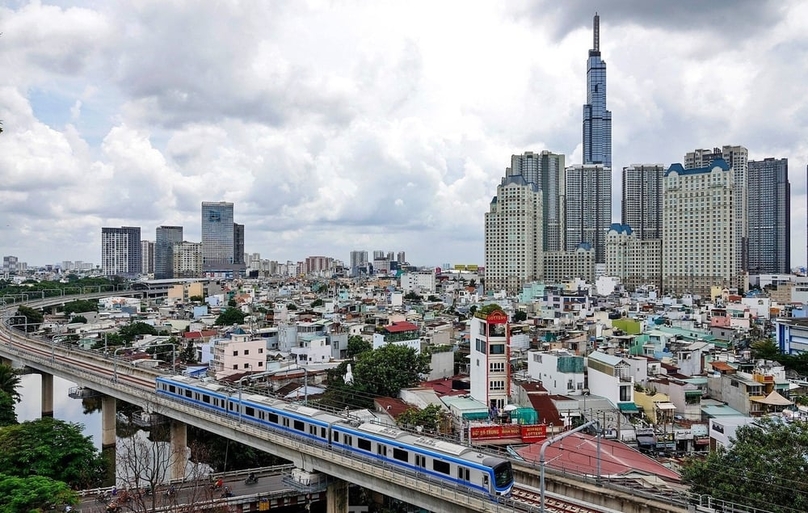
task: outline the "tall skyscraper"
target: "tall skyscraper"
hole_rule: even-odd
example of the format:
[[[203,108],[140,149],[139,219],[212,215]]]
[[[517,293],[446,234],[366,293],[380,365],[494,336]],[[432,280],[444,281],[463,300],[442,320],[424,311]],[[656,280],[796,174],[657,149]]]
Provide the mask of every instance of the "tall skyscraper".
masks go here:
[[[708,167],[715,159],[723,159],[730,167],[733,178],[733,186],[734,194],[732,201],[734,210],[733,215],[733,228],[736,236],[735,243],[734,255],[737,260],[736,264],[739,269],[748,269],[747,245],[748,229],[748,203],[747,199],[748,193],[747,179],[748,167],[748,150],[742,146],[725,145],[720,148],[716,147],[711,150],[707,149],[698,149],[685,155],[685,169],[692,169]],[[743,284],[739,282],[732,285],[738,287]]]
[[[368,251],[362,250],[354,251],[350,251],[350,268],[351,276],[358,276],[360,272],[360,268],[365,270],[362,272],[367,272],[368,260]]]
[[[623,168],[622,190],[622,225],[629,226],[634,236],[640,240],[662,239],[662,185],[665,169],[662,164],[635,164]]]
[[[174,245],[183,242],[183,226],[160,226],[156,228],[154,272],[155,274],[155,279],[169,279],[174,278],[174,264],[173,249]]]
[[[611,224],[611,169],[598,164],[577,165],[567,167],[565,176],[566,220],[565,251],[576,251],[581,243],[586,243],[595,249],[595,263],[605,263],[605,242],[607,233]]]
[[[711,286],[734,287],[740,274],[740,269],[735,255],[737,234],[733,222],[735,211],[733,200],[735,194],[731,166],[722,159],[714,159],[708,166],[686,169],[680,164],[674,164],[665,172],[663,182],[663,199],[665,207],[663,214],[662,263],[663,293],[679,295],[688,292],[709,297]]]
[[[545,150],[539,153],[527,152],[520,155],[512,155],[510,167],[506,169],[506,176],[522,176],[527,183],[535,184],[542,193],[543,222],[542,247],[543,251],[559,251],[564,249],[564,212],[565,178],[565,155],[556,154]]]
[[[140,227],[124,227],[118,228],[102,227],[102,249],[101,262],[103,274],[109,276],[119,276],[133,278],[141,274],[142,266],[141,231]]]
[[[761,161],[749,161],[747,175],[748,228],[747,246],[748,264],[747,269],[750,274],[789,274],[791,269],[790,260],[790,186],[788,174],[788,159],[767,158]]]
[[[203,271],[202,267],[203,253],[202,244],[186,241],[182,241],[173,245],[172,252],[173,263],[172,275],[176,278],[195,278],[200,277]]]
[[[605,167],[612,168],[612,158],[611,113],[607,108],[606,79],[606,64],[601,58],[599,39],[599,17],[596,12],[593,21],[593,47],[589,52],[587,68],[587,102],[583,107],[583,164],[601,164]]]
[[[485,214],[485,286],[487,290],[494,291],[506,290],[510,295],[520,292],[523,285],[540,278],[543,273],[542,231],[543,227],[542,210],[542,195],[535,183],[526,182],[522,175],[505,176],[497,190],[497,194],[490,203],[489,212]]]
[[[243,264],[244,236],[244,226],[234,223],[234,204],[227,202],[203,202],[201,226],[203,257],[203,269],[205,273],[214,275],[231,276],[242,275],[247,267]]]

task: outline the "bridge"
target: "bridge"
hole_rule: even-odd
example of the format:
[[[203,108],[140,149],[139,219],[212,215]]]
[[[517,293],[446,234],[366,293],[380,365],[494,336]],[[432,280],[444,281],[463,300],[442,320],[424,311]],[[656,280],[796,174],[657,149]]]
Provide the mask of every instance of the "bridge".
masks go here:
[[[53,412],[53,375],[102,393],[102,447],[115,447],[115,400],[121,400],[171,419],[171,447],[174,454],[185,454],[186,426],[191,425],[288,460],[300,469],[332,476],[326,495],[328,511],[335,513],[347,512],[347,484],[351,483],[435,512],[453,512],[574,511],[584,513],[686,513],[687,507],[668,498],[660,498],[568,475],[549,475],[544,505],[538,503],[539,472],[535,465],[514,461],[515,489],[514,498],[502,498],[495,502],[488,496],[470,493],[467,488],[449,486],[444,482],[369,459],[250,424],[233,415],[212,413],[155,393],[155,379],[163,371],[140,367],[121,361],[116,357],[55,343],[13,329],[4,322],[0,324],[0,358],[36,370],[43,375],[42,415]],[[38,299],[26,303],[28,307],[37,308],[52,306],[77,299],[94,299],[122,292]],[[177,457],[173,466],[173,478],[184,478],[185,461]],[[5,320],[12,314],[17,305],[0,305],[0,312]]]

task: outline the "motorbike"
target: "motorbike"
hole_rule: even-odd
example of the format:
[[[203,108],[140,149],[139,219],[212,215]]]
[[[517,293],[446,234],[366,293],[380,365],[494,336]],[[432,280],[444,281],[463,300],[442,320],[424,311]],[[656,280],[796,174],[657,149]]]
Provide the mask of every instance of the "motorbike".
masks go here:
[[[245,480],[245,484],[249,485],[254,484],[255,484],[258,482],[258,478],[257,477],[253,475],[249,475]]]

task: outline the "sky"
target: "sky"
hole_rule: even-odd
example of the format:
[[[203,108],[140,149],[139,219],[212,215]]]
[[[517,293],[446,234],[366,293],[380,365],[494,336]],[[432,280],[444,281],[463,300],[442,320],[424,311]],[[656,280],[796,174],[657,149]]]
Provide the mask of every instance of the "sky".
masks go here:
[[[679,163],[687,151],[724,145],[744,145],[751,159],[789,158],[792,217],[792,267],[806,263],[806,166],[808,162],[808,32],[804,31],[808,2],[797,0],[746,0],[472,1],[293,1],[23,1],[0,1],[0,138],[0,253],[37,265],[78,260],[100,264],[101,227],[141,226],[143,239],[154,240],[157,225],[183,225],[185,240],[200,241],[201,201],[233,201],[236,222],[245,225],[245,251],[283,262],[319,254],[349,262],[350,250],[404,251],[412,265],[484,264],[484,216],[513,154],[546,150],[565,154],[567,165],[581,164],[582,115],[593,14],[600,13],[602,55],[607,64],[608,107],[613,115],[613,221],[620,222],[620,169],[635,163]]]

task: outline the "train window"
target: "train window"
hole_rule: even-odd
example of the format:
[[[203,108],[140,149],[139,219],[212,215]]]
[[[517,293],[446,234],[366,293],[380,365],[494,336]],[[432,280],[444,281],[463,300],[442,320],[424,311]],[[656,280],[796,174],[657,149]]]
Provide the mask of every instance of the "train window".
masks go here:
[[[192,397],[192,392],[189,390],[185,390],[185,397],[190,398]]]
[[[370,451],[372,450],[372,446],[371,441],[363,438],[358,438],[357,440],[357,444],[358,448],[366,451]]]
[[[202,396],[202,401],[207,404],[210,404],[211,400],[210,396],[206,394]]]
[[[333,433],[333,442],[339,442],[339,433],[335,431]]]
[[[245,409],[245,415],[252,417],[255,417],[255,410],[253,407],[247,406]]]
[[[433,460],[433,469],[438,472],[448,475],[450,475],[450,466],[448,462],[437,460]]]
[[[309,428],[309,433],[316,436],[317,434],[317,427],[313,425],[310,425]]]
[[[305,431],[305,426],[303,422],[298,420],[295,420],[294,423],[294,429],[300,431]]]
[[[381,456],[386,457],[387,455],[387,448],[385,445],[379,444],[377,446],[377,453]]]
[[[420,455],[416,455],[415,458],[415,465],[419,467],[425,468],[426,466],[426,460],[425,456]]]
[[[409,452],[398,448],[394,448],[393,453],[393,457],[398,460],[406,462],[410,461],[409,460]]]
[[[266,415],[265,412],[261,411],[259,411],[259,415],[258,416],[260,420],[264,420],[266,419]]]
[[[169,385],[168,388],[170,393],[175,394],[176,392],[175,386],[173,385]]]
[[[282,421],[283,426],[288,428],[290,424],[289,419],[287,418],[283,418]]]
[[[467,468],[462,467],[458,467],[457,471],[457,475],[458,479],[462,480],[469,481],[469,469]]]
[[[278,422],[278,415],[273,413],[267,413],[267,420],[270,422],[277,424]]]
[[[324,439],[327,439],[327,433],[325,428],[323,427],[321,427],[321,433],[320,437]]]
[[[344,442],[345,444],[351,446],[353,445],[352,440],[352,436],[350,435],[345,434],[344,436],[343,434]]]

